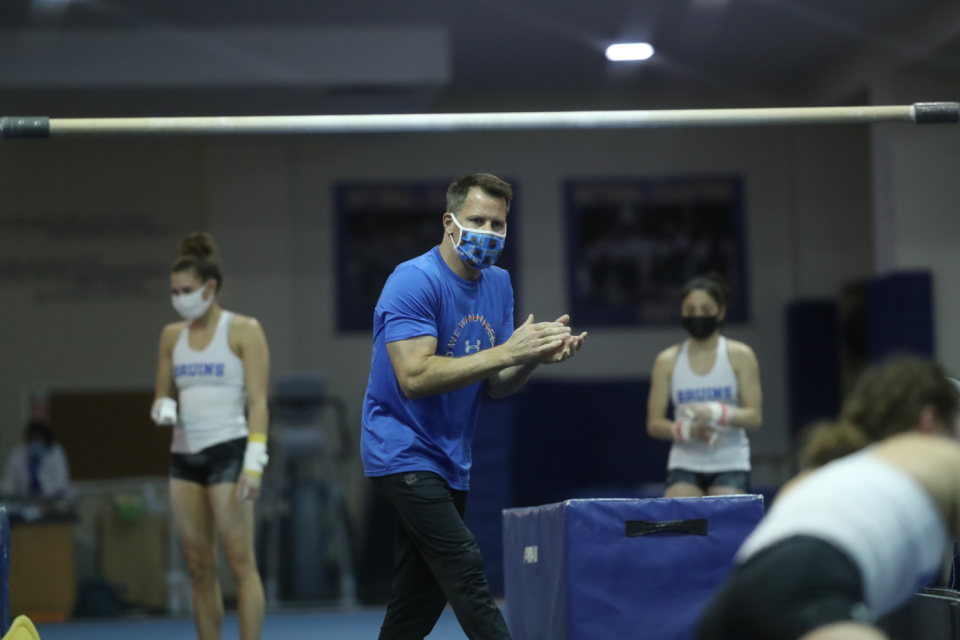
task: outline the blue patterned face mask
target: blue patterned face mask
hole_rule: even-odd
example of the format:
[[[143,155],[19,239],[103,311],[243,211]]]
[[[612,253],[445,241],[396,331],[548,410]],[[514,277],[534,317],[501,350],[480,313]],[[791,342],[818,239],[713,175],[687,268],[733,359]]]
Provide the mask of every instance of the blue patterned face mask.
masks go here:
[[[452,234],[449,236],[455,247],[457,253],[466,265],[474,269],[481,270],[493,266],[503,251],[506,236],[506,232],[501,234],[490,231],[482,231],[471,229],[467,229],[461,226],[455,215],[451,217],[460,231],[460,242],[454,242]]]

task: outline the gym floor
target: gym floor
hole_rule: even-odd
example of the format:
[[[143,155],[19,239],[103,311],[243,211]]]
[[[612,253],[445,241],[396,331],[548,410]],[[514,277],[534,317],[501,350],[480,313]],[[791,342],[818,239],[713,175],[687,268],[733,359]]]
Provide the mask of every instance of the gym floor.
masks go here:
[[[384,608],[370,608],[347,612],[292,612],[267,615],[262,638],[266,640],[376,640],[384,614]],[[175,619],[150,618],[141,620],[120,621],[108,620],[38,625],[41,640],[173,640],[194,640],[196,634],[192,619],[181,618]],[[428,640],[467,640],[449,606],[444,612]],[[225,640],[239,638],[235,615],[228,614],[224,621],[222,636]]]

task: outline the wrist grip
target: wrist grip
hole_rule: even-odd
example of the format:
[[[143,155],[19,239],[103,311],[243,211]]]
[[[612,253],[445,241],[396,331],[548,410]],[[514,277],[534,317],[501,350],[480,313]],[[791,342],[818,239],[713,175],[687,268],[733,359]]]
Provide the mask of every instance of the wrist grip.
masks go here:
[[[244,457],[243,466],[244,472],[260,478],[269,459],[267,452],[266,438],[264,436],[256,437],[261,434],[254,434],[248,441]]]

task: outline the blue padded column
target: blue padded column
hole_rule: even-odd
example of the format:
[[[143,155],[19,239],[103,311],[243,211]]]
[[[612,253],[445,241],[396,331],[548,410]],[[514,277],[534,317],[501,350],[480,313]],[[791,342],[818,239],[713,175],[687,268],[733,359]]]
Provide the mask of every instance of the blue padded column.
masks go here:
[[[790,429],[795,433],[816,420],[835,417],[839,413],[841,400],[839,325],[839,304],[832,300],[804,300],[791,303],[787,309],[788,372],[790,406]]]
[[[4,506],[0,504],[0,636],[5,635],[10,626],[9,597],[10,542],[9,520]]]
[[[898,352],[908,352],[932,358],[934,354],[933,276],[928,272],[909,272],[893,274],[872,280],[869,284],[868,304],[869,316],[870,360],[876,361],[891,353]]]

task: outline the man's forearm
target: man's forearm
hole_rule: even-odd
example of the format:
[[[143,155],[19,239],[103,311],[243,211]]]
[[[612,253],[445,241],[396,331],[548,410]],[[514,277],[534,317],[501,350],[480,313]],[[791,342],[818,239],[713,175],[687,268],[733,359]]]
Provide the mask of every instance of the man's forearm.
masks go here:
[[[430,356],[424,360],[421,368],[417,371],[407,375],[407,380],[400,382],[405,396],[414,399],[437,395],[461,389],[486,379],[510,366],[508,355],[501,347],[490,348],[472,355],[456,358],[449,358],[442,356]]]
[[[500,398],[511,394],[517,391],[525,385],[533,371],[540,364],[536,361],[533,362],[504,369],[493,375],[488,379],[487,386],[488,393],[495,398]]]

